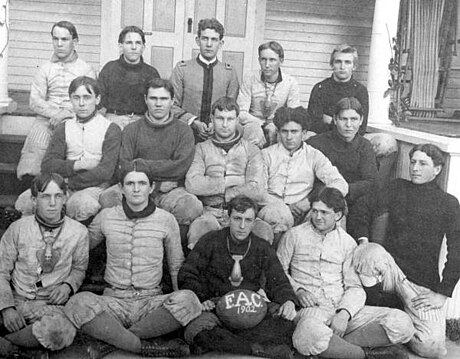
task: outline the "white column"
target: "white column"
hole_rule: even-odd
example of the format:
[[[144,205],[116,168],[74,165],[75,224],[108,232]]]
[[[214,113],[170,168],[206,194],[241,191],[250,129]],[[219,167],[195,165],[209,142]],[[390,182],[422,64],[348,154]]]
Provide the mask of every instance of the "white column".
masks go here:
[[[11,112],[15,110],[17,105],[8,95],[8,41],[9,9],[9,0],[0,0],[0,69],[0,113]]]
[[[392,124],[388,117],[389,97],[384,98],[384,93],[388,88],[389,72],[388,67],[392,54],[391,48],[392,44],[391,39],[396,36],[400,0],[376,0],[375,4],[370,51],[369,64],[367,86],[369,94],[369,124]]]

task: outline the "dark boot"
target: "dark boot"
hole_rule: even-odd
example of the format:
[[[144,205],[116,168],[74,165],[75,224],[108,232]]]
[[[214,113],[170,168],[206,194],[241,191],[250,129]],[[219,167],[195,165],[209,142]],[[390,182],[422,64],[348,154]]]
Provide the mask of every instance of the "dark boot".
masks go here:
[[[365,359],[409,359],[408,353],[404,350],[402,346],[394,345],[390,345],[390,346],[370,348],[362,347],[365,354]]]
[[[91,343],[87,345],[87,349],[88,357],[90,359],[100,359],[104,357],[117,350],[118,349],[114,346],[105,342],[91,338]]]
[[[252,355],[259,357],[265,358],[280,359],[294,359],[294,353],[288,345],[284,344],[280,344],[276,345],[272,344],[259,344],[255,343],[251,345]]]
[[[185,342],[180,339],[174,339],[166,341],[142,341],[141,345],[141,355],[144,357],[167,357],[171,358],[178,357],[185,357],[190,355],[190,351],[189,347]]]

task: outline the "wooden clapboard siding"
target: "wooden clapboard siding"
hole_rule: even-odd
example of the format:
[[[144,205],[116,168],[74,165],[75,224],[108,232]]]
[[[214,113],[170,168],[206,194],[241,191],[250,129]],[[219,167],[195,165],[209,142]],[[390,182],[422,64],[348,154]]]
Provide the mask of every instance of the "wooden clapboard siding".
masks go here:
[[[77,48],[80,57],[91,64],[95,70],[99,70],[100,66],[101,0],[15,0],[10,2],[10,24],[8,80],[10,90],[29,90],[33,77],[39,66],[52,56],[52,46],[50,32],[53,23],[62,20],[71,21],[76,26],[80,39]]]
[[[329,60],[332,49],[339,44],[346,43],[354,46],[358,49],[359,57],[359,67],[355,74],[356,79],[365,84],[367,79],[367,75],[374,6],[375,1],[371,0],[267,0],[265,27],[265,41],[275,40],[281,43],[285,51],[285,57],[284,68],[298,80],[302,95],[302,105],[307,105],[309,96],[314,84],[331,75]]]

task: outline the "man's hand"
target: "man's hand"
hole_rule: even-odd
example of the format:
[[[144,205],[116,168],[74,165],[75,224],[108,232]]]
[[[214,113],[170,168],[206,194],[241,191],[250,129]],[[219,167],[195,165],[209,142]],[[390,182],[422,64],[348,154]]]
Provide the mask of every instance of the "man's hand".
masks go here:
[[[332,121],[332,117],[328,115],[323,114],[322,118],[324,123],[327,124],[331,124]]]
[[[47,303],[49,304],[58,305],[62,305],[66,303],[68,301],[71,290],[69,285],[68,285],[64,283],[54,289],[49,296],[48,299]]]
[[[16,332],[18,331],[26,325],[25,319],[23,317],[15,308],[9,307],[10,308],[6,308],[1,311],[3,322],[3,324],[8,331],[11,332]]]
[[[66,119],[69,119],[74,117],[74,113],[67,109],[61,109],[58,113],[51,117],[49,121],[51,128],[51,129],[55,129],[59,123],[60,123]]]
[[[202,311],[207,312],[213,311],[216,306],[215,303],[211,300],[207,300],[202,303]]]
[[[316,306],[319,304],[315,296],[310,292],[305,289],[301,288],[299,289],[298,289],[296,293],[300,303],[302,307],[306,308],[307,307],[311,307]]]
[[[330,327],[333,331],[334,334],[342,338],[347,328],[350,317],[349,313],[345,310],[341,310],[333,316],[331,320]]]
[[[205,123],[197,119],[193,121],[192,126],[193,127],[197,130],[198,134],[198,135],[201,139],[205,140],[212,136],[214,132],[213,126],[210,124],[209,126]]]
[[[93,159],[83,158],[74,162],[74,171],[86,170],[90,170],[98,166],[100,162],[99,160]]]
[[[297,313],[295,309],[295,305],[292,301],[288,301],[284,303],[279,307],[277,314],[283,318],[290,321],[294,320],[297,314]]]
[[[412,304],[415,309],[427,311],[433,309],[437,309],[442,308],[448,298],[442,294],[434,292],[428,289],[412,299]]]

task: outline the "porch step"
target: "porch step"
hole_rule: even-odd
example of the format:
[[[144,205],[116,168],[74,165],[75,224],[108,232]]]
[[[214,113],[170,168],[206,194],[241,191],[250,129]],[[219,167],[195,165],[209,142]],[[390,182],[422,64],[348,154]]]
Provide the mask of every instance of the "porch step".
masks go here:
[[[9,196],[15,197],[24,191],[29,187],[29,184],[23,181],[18,181],[16,174],[16,170],[20,157],[22,147],[26,137],[22,135],[0,134],[0,195],[11,199]],[[4,207],[1,203],[0,207]],[[8,206],[8,201],[5,202]]]
[[[0,195],[0,208],[13,207],[13,209],[18,196],[16,195]]]
[[[0,155],[1,153],[0,161],[3,163],[12,163],[16,164],[19,162],[22,148],[26,137],[22,135],[0,134]]]

